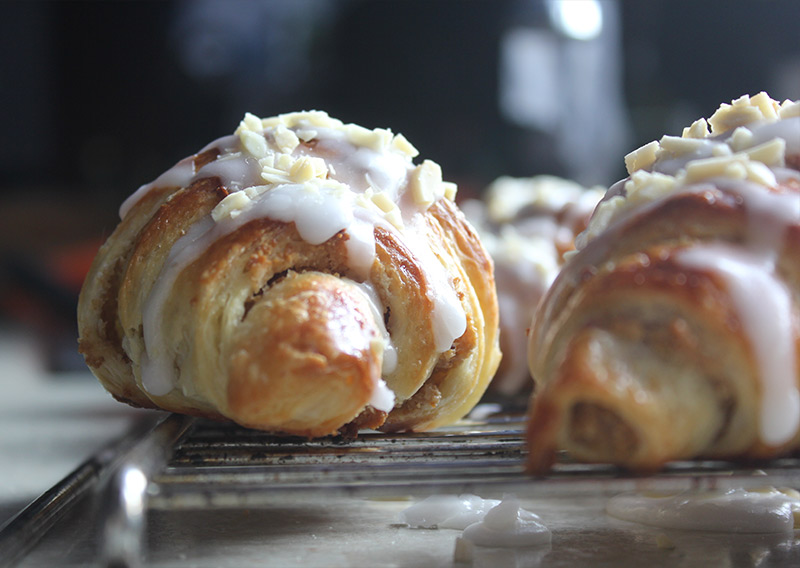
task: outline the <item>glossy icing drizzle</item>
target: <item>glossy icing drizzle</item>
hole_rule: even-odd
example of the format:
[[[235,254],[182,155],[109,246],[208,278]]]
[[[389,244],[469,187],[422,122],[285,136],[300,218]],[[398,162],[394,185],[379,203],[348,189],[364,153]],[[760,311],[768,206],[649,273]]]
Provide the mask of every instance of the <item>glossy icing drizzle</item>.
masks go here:
[[[792,531],[795,527],[795,517],[800,518],[800,495],[795,489],[778,489],[769,487],[758,490],[735,489],[703,491],[689,491],[671,495],[631,493],[618,495],[609,500],[606,510],[609,515],[619,519],[670,529],[694,530],[733,533],[778,533]]]
[[[677,259],[687,267],[712,271],[725,283],[755,356],[761,384],[760,437],[765,444],[780,445],[792,439],[800,427],[800,396],[790,292],[776,275],[776,262],[789,226],[800,224],[800,193],[775,190],[792,180],[800,186],[800,172],[786,166],[786,156],[800,156],[800,101],[778,103],[762,93],[752,97],[745,96],[721,107],[708,121],[700,119],[684,130],[682,137],[668,136],[644,146],[625,157],[630,178],[613,186],[595,212],[586,231],[576,239],[577,248],[582,249],[612,226],[620,226],[628,219],[679,193],[702,192],[714,186],[736,196],[743,205],[748,217],[747,239],[739,244],[713,242],[693,245],[678,254]]]
[[[382,129],[370,130],[333,119],[323,112],[313,111],[262,119],[247,113],[234,135],[221,138],[202,150],[217,149],[218,157],[195,171],[191,158],[182,161],[151,183],[141,187],[123,203],[119,213],[123,219],[143,196],[156,187],[186,187],[198,179],[218,177],[229,193],[206,218],[192,226],[173,246],[143,309],[143,332],[146,352],[141,356],[142,384],[151,395],[166,395],[175,385],[174,367],[165,349],[161,331],[161,311],[180,272],[217,240],[260,217],[294,224],[302,238],[310,244],[321,244],[343,230],[349,237],[346,242],[350,269],[367,286],[363,289],[374,305],[378,298],[369,282],[370,270],[375,259],[375,226],[396,234],[419,260],[428,281],[428,293],[433,305],[433,331],[437,350],[444,353],[466,329],[466,315],[447,272],[426,241],[418,235],[424,232],[426,210],[440,198],[454,199],[456,185],[442,181],[439,165],[427,160],[416,166],[412,161],[418,152],[405,138]],[[388,332],[384,334],[384,372],[391,372],[397,360]],[[376,386],[375,406],[392,408],[385,384]],[[377,315],[383,311],[375,305]]]

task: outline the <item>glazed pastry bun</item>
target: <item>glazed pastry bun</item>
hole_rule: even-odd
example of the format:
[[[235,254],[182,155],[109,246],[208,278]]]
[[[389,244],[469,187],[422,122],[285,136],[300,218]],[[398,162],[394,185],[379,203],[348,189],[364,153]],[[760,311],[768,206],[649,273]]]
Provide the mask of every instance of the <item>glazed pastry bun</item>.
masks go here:
[[[525,402],[533,384],[528,370],[527,333],[538,303],[555,278],[564,262],[564,254],[574,249],[574,237],[585,229],[592,212],[605,192],[598,187],[586,188],[577,183],[560,177],[542,175],[528,178],[501,177],[492,182],[478,199],[465,200],[460,207],[475,227],[494,261],[500,316],[500,347],[504,356],[487,392],[494,398]]]
[[[800,102],[778,103],[762,93],[723,104],[709,120],[699,119],[679,136],[666,136],[629,154],[625,159],[630,176],[611,187],[576,243],[578,251],[569,259],[542,302],[529,339],[529,364],[536,383],[528,423],[529,464],[531,471],[546,472],[561,449],[577,460],[617,464],[636,471],[653,471],[671,460],[696,458],[770,458],[800,447],[800,151]]]
[[[415,166],[416,149],[400,134],[343,123],[315,110],[262,119],[248,113],[233,135],[218,139],[133,193],[120,207],[121,222],[98,253],[78,301],[79,345],[89,367],[115,398],[133,405],[233,421],[250,428],[313,437],[377,427],[389,431],[428,429],[457,421],[479,401],[498,365],[498,312],[492,261],[454,201],[456,185],[443,181],[440,167],[428,159]]]

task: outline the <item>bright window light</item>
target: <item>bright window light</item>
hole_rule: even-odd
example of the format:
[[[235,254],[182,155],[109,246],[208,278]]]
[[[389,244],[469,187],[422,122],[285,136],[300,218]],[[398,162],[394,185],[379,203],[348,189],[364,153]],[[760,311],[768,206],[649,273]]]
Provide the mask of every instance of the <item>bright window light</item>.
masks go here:
[[[589,40],[598,36],[601,32],[603,23],[602,8],[598,0],[550,0],[549,5],[550,19],[556,30],[571,38],[579,40]]]

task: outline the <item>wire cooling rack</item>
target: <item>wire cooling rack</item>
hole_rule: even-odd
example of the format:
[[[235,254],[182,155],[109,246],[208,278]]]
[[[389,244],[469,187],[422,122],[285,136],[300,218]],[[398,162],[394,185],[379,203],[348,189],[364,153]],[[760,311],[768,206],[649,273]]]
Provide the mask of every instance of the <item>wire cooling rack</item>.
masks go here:
[[[563,454],[551,472],[545,477],[534,477],[525,472],[524,415],[498,411],[481,420],[465,420],[453,426],[423,433],[390,434],[363,432],[356,439],[330,438],[315,440],[277,436],[232,425],[177,415],[162,416],[136,425],[128,435],[100,451],[0,529],[0,561],[12,562],[23,557],[72,507],[90,492],[103,492],[96,514],[102,527],[101,562],[108,566],[136,566],[142,556],[143,536],[149,511],[266,507],[277,497],[298,496],[377,498],[473,493],[486,497],[512,493],[524,497],[598,495],[634,490],[678,491],[687,489],[762,486],[794,486],[800,483],[800,458],[787,458],[751,467],[724,461],[691,461],[671,463],[655,476],[633,476],[613,466],[573,463]]]

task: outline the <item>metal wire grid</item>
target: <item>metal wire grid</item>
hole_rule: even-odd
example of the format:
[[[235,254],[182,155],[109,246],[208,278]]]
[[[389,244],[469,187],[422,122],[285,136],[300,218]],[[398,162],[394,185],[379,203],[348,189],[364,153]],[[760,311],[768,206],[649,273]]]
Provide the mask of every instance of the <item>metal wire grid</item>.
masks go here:
[[[295,438],[280,438],[253,431],[200,423],[178,445],[166,468],[153,479],[155,489],[151,499],[152,506],[167,508],[252,505],[267,501],[273,493],[313,492],[370,497],[468,488],[487,483],[503,484],[524,476],[523,457],[524,448],[519,421],[502,420],[465,424],[428,433],[400,434],[362,433],[357,439],[347,440],[336,438],[309,441]]]
[[[564,455],[547,477],[532,477],[524,471],[523,416],[503,414],[486,420],[465,422],[433,432],[392,435],[373,432],[364,433],[352,441],[335,438],[316,440],[279,437],[256,431],[172,414],[154,425],[138,425],[129,435],[98,453],[0,529],[0,565],[21,558],[81,497],[92,491],[103,491],[102,508],[97,511],[102,534],[102,563],[108,566],[137,566],[142,556],[142,545],[148,510],[228,508],[269,506],[276,496],[418,497],[439,493],[474,493],[486,497],[511,493],[527,497],[572,497],[583,494],[595,495],[642,489],[677,491],[694,488],[751,487],[756,485],[797,486],[800,481],[800,458],[790,458],[749,466],[722,461],[671,462],[659,475],[635,477],[611,466],[571,463]]]

